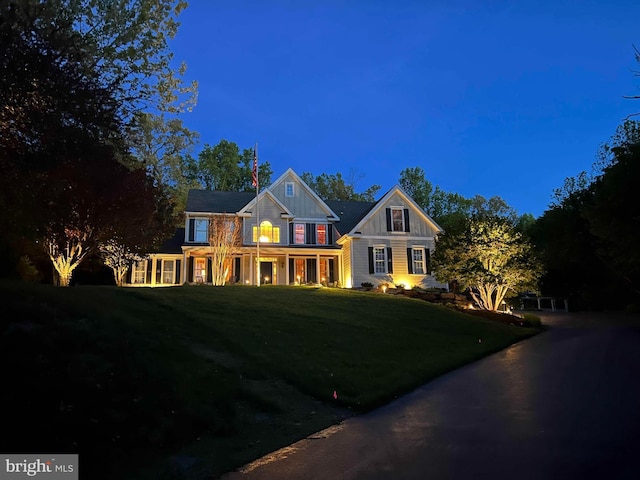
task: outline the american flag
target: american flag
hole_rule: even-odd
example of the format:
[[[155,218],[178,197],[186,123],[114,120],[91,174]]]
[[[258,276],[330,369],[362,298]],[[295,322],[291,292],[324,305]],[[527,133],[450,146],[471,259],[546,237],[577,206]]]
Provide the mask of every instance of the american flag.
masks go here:
[[[257,150],[254,146],[254,157],[252,173],[252,186],[256,188],[258,188],[258,176],[257,155]]]

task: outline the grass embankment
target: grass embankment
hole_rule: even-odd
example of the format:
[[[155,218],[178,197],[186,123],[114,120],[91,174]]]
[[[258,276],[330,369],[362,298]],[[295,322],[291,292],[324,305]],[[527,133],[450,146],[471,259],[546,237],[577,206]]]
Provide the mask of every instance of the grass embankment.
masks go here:
[[[108,287],[79,287],[66,289],[20,284],[1,284],[4,300],[0,306],[0,349],[3,387],[1,416],[3,428],[2,451],[45,453],[80,452],[82,477],[98,478],[210,478],[358,412],[377,407],[439,375],[536,333],[533,329],[513,327],[472,317],[421,301],[371,293],[329,289],[282,287],[184,287],[153,289],[120,289]]]

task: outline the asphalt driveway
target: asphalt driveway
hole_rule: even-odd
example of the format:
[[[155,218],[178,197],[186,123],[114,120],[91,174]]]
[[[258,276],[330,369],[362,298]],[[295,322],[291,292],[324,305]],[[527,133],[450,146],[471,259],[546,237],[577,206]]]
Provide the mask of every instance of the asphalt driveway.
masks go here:
[[[272,454],[225,476],[224,480],[319,479],[343,480],[350,479],[571,479],[575,478],[640,479],[640,319],[618,315],[596,314],[548,314],[542,320],[551,327],[548,331],[468,366],[447,374],[392,403],[368,414],[353,418]]]

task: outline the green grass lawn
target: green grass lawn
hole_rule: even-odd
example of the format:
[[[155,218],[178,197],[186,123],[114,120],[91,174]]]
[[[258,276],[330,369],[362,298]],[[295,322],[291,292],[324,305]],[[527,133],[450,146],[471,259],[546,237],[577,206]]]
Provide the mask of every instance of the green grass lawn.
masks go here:
[[[534,334],[536,330],[504,325],[411,299],[366,292],[319,288],[262,286],[143,288],[79,287],[65,289],[2,282],[3,301],[0,307],[0,349],[3,386],[1,417],[3,426],[2,450],[6,452],[79,453],[83,478],[211,478],[354,414],[370,410],[442,374]]]

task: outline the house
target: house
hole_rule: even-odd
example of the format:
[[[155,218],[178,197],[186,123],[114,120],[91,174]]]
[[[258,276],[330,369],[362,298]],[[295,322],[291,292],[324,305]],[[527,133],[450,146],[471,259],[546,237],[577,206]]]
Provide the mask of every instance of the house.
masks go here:
[[[242,244],[227,261],[227,282],[255,285],[259,278],[261,284],[325,284],[346,287],[359,287],[363,283],[430,287],[447,287],[435,280],[431,273],[430,255],[435,245],[435,238],[442,230],[399,186],[395,186],[375,202],[323,201],[293,170],[289,169],[256,197],[254,193],[193,190],[189,192],[185,215],[185,226],[157,252],[132,267],[126,281],[132,285],[155,286],[211,282],[211,247],[207,242],[209,218],[213,215],[226,215],[242,219]],[[260,258],[257,262],[258,238]]]

